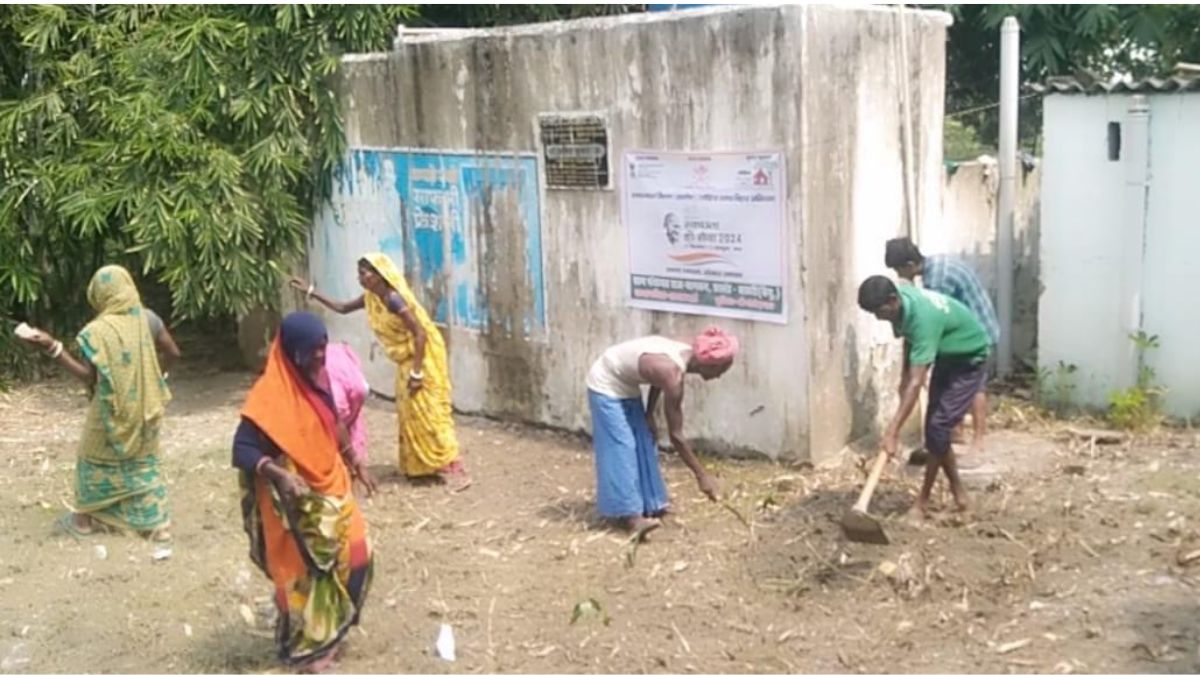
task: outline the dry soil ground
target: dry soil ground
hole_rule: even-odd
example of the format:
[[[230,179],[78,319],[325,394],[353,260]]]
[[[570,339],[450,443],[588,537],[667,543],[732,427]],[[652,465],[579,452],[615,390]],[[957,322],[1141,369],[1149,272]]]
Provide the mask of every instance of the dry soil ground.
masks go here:
[[[885,548],[846,543],[836,523],[863,477],[852,463],[830,471],[760,462],[713,462],[732,505],[752,523],[750,530],[725,509],[701,500],[687,471],[675,457],[663,457],[678,515],[632,555],[624,537],[595,520],[589,446],[577,438],[462,417],[459,432],[477,485],[454,497],[438,487],[411,485],[397,475],[392,443],[396,421],[390,406],[376,401],[369,411],[372,464],[385,489],[365,506],[376,553],[376,577],[360,629],[354,631],[338,669],[345,672],[769,672],[976,672],[1193,671],[1197,670],[1197,579],[1186,555],[1196,548],[1200,470],[1194,434],[1181,432],[1109,444],[1059,437],[1054,428],[996,431],[984,456],[969,458],[976,511],[966,522],[945,515],[919,526],[902,517],[916,484],[915,472],[896,469],[885,478],[875,503],[894,542]],[[53,524],[71,494],[74,449],[85,403],[77,389],[63,382],[19,388],[0,399],[0,670],[44,672],[274,672],[268,583],[247,559],[228,447],[249,374],[207,371],[179,378],[165,436],[175,535],[168,559],[155,560],[158,546],[134,537],[101,534],[81,541],[55,534]],[[432,648],[440,623],[454,627],[459,660],[441,662]],[[571,621],[575,606],[590,599],[602,610]]]

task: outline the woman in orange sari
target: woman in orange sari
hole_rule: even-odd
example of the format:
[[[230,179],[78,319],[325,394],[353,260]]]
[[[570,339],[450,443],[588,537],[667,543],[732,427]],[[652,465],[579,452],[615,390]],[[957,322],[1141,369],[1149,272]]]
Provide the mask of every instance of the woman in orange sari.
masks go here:
[[[339,423],[324,366],[327,333],[319,317],[299,311],[286,317],[272,346],[264,372],[248,394],[234,441],[233,463],[241,472],[243,522],[250,542],[250,557],[273,581],[278,618],[276,636],[279,657],[285,664],[319,672],[330,666],[350,628],[357,623],[370,582],[373,564],[364,520],[352,490],[352,480],[362,480],[370,493],[374,486],[361,466],[354,463],[344,427]]]

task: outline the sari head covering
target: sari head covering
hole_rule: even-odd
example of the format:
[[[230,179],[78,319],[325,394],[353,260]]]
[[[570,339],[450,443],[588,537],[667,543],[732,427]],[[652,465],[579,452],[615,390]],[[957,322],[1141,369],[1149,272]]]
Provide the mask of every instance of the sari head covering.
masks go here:
[[[315,315],[305,312],[288,314],[283,321],[278,335],[272,345],[264,371],[249,392],[241,414],[255,424],[295,465],[299,474],[311,488],[325,495],[343,497],[348,493],[350,485],[349,475],[338,454],[335,415],[301,370],[300,362],[305,362],[325,339],[325,326]]]
[[[693,353],[698,362],[702,365],[720,366],[732,363],[739,350],[739,340],[716,326],[711,326],[693,340]]]
[[[372,564],[365,522],[351,490],[350,475],[337,449],[335,412],[302,372],[299,364],[306,362],[326,339],[325,328],[314,314],[294,313],[285,318],[269,352],[266,368],[249,392],[241,414],[258,428],[281,454],[274,460],[281,468],[300,477],[312,491],[298,498],[285,498],[265,476],[244,471],[241,475],[243,520],[251,545],[251,559],[272,579],[279,615],[276,636],[280,659],[290,665],[307,664],[332,652],[357,622],[370,583]]]
[[[398,268],[387,255],[377,252],[365,254],[361,260],[369,264],[400,297],[415,321],[422,326],[427,337],[422,367],[424,378],[422,387],[414,396],[408,393],[408,378],[414,366],[415,338],[402,319],[389,309],[385,301],[372,292],[365,293],[365,303],[371,328],[388,356],[397,366],[395,389],[400,421],[399,462],[406,475],[411,477],[431,475],[454,467],[459,455],[459,447],[454,427],[451,386],[445,345],[440,331],[420,304]]]
[[[285,317],[281,325],[279,336],[284,353],[294,366],[300,369],[306,369],[314,353],[318,348],[327,343],[328,337],[327,330],[320,318],[309,312],[294,312]]]
[[[150,453],[152,449],[142,442],[142,427],[162,417],[170,395],[162,375],[149,325],[142,307],[139,293],[128,271],[118,265],[109,265],[99,269],[92,277],[87,290],[87,299],[98,315],[78,334],[77,343],[83,355],[96,370],[94,397],[98,401],[105,434],[104,445],[85,448],[86,454],[97,461],[117,461]]]
[[[96,271],[87,287],[87,300],[98,315],[83,328],[75,340],[81,354],[94,369],[95,377],[77,465],[75,510],[89,515],[111,526],[149,532],[167,525],[166,490],[159,473],[159,428],[171,395],[162,374],[146,314],[133,279],[125,268],[110,264]]]
[[[117,265],[106,265],[95,272],[87,288],[87,298],[90,306],[100,315],[113,315],[123,313],[141,305],[140,295],[129,273],[124,267]]]
[[[369,291],[365,296],[369,323],[391,360],[401,366],[406,380],[408,372],[405,368],[411,363],[415,353],[415,338],[400,319],[388,309],[385,301]],[[441,343],[440,333],[424,308],[420,303],[400,270],[387,255],[377,252],[364,254],[360,261],[367,263],[398,295],[417,321],[424,327],[431,343],[435,339]]]

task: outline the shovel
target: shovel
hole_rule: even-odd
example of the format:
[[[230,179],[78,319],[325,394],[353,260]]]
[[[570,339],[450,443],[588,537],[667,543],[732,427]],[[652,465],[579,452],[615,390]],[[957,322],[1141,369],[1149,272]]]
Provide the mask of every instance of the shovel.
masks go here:
[[[844,516],[841,523],[843,531],[848,539],[855,542],[886,545],[890,542],[887,536],[878,520],[868,514],[867,509],[874,491],[888,460],[887,452],[881,450],[874,462],[866,483],[858,500],[855,504]]]

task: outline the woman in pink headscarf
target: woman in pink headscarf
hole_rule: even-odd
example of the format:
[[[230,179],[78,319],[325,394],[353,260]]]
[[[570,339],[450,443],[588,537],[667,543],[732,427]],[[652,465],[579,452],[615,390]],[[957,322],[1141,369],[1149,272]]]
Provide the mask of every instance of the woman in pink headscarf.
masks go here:
[[[718,378],[730,368],[739,349],[738,339],[713,326],[689,344],[658,336],[643,337],[610,347],[593,364],[587,379],[589,403],[592,417],[597,487],[597,507],[601,516],[619,520],[639,537],[659,526],[668,506],[668,496],[658,463],[654,414],[659,398],[664,398],[670,439],[675,450],[696,476],[700,490],[715,502],[718,496],[717,484],[701,465],[682,433],[683,417],[684,376],[689,373],[699,375],[706,381]],[[647,404],[643,404],[640,391],[643,385],[649,385]]]

